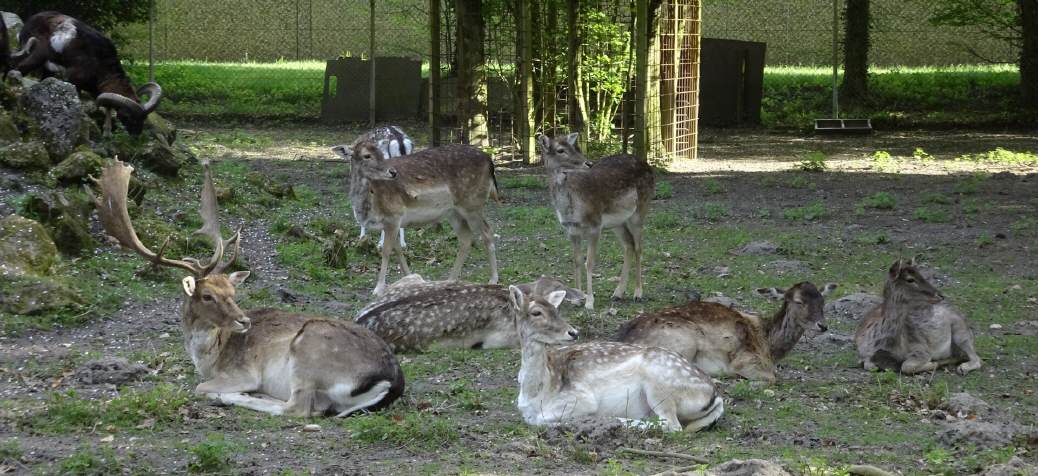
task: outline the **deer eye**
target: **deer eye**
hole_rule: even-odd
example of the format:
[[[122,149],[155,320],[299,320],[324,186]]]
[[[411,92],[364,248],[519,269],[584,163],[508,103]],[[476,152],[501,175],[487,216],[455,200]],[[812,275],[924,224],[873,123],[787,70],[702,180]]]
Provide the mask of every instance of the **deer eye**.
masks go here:
[[[206,302],[212,302],[214,299],[212,295],[208,294],[203,294],[202,296],[202,300]]]
[[[905,277],[905,281],[909,283],[915,283],[916,280],[915,279],[911,277],[907,277],[906,279]]]
[[[563,148],[558,148],[557,150],[556,148],[556,153],[559,154],[565,154],[566,152],[567,151]]]
[[[535,310],[531,312],[532,317],[533,316],[541,316],[544,314],[539,310]]]

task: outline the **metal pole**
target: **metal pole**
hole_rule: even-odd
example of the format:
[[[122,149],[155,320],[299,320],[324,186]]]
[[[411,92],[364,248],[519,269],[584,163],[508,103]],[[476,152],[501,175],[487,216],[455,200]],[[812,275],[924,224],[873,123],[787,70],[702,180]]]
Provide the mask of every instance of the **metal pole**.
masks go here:
[[[832,35],[832,66],[833,70],[832,77],[832,90],[833,112],[833,119],[839,118],[838,93],[838,22],[838,4],[839,0],[833,0],[833,12]]]
[[[518,116],[519,121],[518,134],[519,149],[523,164],[531,163],[534,147],[532,140],[532,123],[529,105],[530,99],[532,49],[530,39],[532,26],[529,0],[518,0],[519,22],[520,77],[519,94],[519,104],[520,108]]]
[[[634,148],[636,157],[642,161],[647,161],[648,153],[647,147],[646,112],[648,78],[648,27],[649,15],[648,0],[638,0],[636,14],[636,91]]]
[[[369,31],[369,52],[370,74],[369,120],[369,126],[374,127],[376,120],[376,81],[375,50],[375,0],[370,0]]]
[[[300,0],[296,0],[295,5],[295,58],[297,61],[300,60],[300,23],[299,16]]]
[[[149,6],[149,27],[148,38],[149,60],[149,81],[154,83],[155,79],[154,41],[154,31],[155,9],[155,1],[151,0]]]
[[[431,145],[437,147],[440,143],[440,130],[439,126],[440,106],[440,39],[440,0],[429,0],[430,22],[430,55],[429,78],[429,123],[431,131]]]

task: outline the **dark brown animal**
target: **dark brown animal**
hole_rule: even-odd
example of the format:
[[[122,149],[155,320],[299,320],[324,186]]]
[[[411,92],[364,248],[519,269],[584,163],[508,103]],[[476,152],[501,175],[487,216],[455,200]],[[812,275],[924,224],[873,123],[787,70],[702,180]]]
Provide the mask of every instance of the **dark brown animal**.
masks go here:
[[[860,362],[867,370],[884,369],[898,370],[906,375],[932,371],[943,365],[959,364],[956,371],[963,375],[982,366],[982,362],[974,349],[974,335],[965,317],[945,301],[943,296],[919,271],[914,260],[906,261],[899,259],[889,269],[883,293],[883,302],[868,312],[857,329],[855,339]]]
[[[613,299],[622,297],[627,287],[629,273],[633,266],[635,286],[634,298],[641,299],[643,292],[641,261],[643,246],[643,228],[655,187],[654,173],[649,164],[628,155],[615,155],[597,161],[592,167],[576,146],[578,134],[573,133],[552,139],[542,135],[538,139],[543,159],[549,175],[549,188],[557,218],[571,241],[574,262],[576,287],[582,289],[582,270],[587,276],[585,308],[594,309],[592,278],[600,235],[603,229],[613,230],[624,247],[624,260],[618,284],[612,295]],[[583,240],[588,242],[586,259],[581,257]]]
[[[174,260],[162,256],[165,245],[155,254],[137,238],[127,211],[126,198],[132,167],[118,161],[104,168],[100,180],[95,180],[103,195],[94,200],[104,229],[126,247],[138,253],[154,264],[182,269],[191,273],[181,281],[185,297],[182,318],[185,346],[202,380],[194,392],[223,403],[237,405],[275,415],[312,416],[331,414],[345,416],[358,410],[382,408],[400,397],[404,388],[403,375],[394,355],[383,341],[370,331],[354,323],[270,309],[242,312],[235,300],[235,290],[249,275],[249,271],[223,272],[237,257],[241,229],[228,241],[220,236],[215,190],[209,168],[205,163],[201,213],[204,225],[197,233],[213,242],[214,254],[207,263],[189,258]],[[232,259],[221,262],[226,246],[233,247]]]
[[[118,118],[130,135],[141,134],[146,117],[156,109],[162,96],[162,89],[157,83],[148,83],[136,90],[121,65],[118,54],[112,41],[92,27],[74,18],[52,11],[36,13],[28,19],[19,34],[20,49],[16,56],[17,62],[14,66],[22,75],[37,72],[45,74],[59,74],[79,89],[96,97],[98,105],[115,110]],[[140,96],[148,96],[148,100],[142,104]]]
[[[617,341],[667,348],[679,353],[709,374],[715,376],[736,374],[752,380],[776,381],[775,363],[786,355],[808,329],[824,332],[824,299],[837,285],[828,283],[821,292],[811,282],[801,282],[786,290],[775,288],[759,288],[758,294],[775,299],[782,299],[782,306],[772,319],[763,321],[754,316],[741,313],[719,303],[695,301],[682,306],[643,314],[621,326]]]

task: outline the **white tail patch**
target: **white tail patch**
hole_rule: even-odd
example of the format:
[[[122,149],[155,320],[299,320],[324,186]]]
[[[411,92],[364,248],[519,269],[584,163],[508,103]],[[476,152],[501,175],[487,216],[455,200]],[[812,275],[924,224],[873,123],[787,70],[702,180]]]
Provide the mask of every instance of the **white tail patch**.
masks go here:
[[[64,49],[77,35],[77,30],[73,21],[73,19],[69,18],[57,25],[50,39],[51,49],[55,52],[61,54]]]

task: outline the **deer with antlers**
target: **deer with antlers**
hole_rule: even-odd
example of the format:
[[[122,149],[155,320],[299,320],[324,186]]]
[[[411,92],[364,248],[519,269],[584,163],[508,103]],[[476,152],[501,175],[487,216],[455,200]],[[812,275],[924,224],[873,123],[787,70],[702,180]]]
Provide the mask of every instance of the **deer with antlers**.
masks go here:
[[[100,220],[106,231],[123,245],[156,265],[178,268],[191,274],[181,280],[185,298],[182,315],[185,346],[202,380],[194,391],[222,404],[237,405],[275,415],[312,416],[329,414],[344,416],[360,410],[373,410],[389,405],[403,393],[404,378],[395,356],[379,337],[365,328],[350,322],[270,309],[242,312],[235,300],[235,289],[249,276],[249,271],[224,272],[236,259],[240,246],[241,228],[226,241],[221,237],[215,189],[208,163],[204,163],[204,180],[201,196],[202,227],[196,233],[210,240],[215,251],[206,263],[193,258],[171,259],[162,256],[169,239],[156,253],[147,248],[136,235],[127,210],[127,191],[133,167],[118,161],[105,167],[100,179],[92,179],[102,193],[95,200]],[[223,261],[224,250],[229,247],[233,250],[229,260]]]

